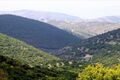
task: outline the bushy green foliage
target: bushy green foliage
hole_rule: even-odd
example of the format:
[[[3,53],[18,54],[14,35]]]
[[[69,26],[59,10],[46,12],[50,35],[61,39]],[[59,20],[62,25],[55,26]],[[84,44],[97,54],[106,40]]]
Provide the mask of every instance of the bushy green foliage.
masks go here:
[[[2,69],[0,69],[0,80],[8,80],[6,72]]]
[[[0,55],[0,77],[3,76],[5,76],[0,79],[1,80],[1,79],[4,80],[75,80],[75,74],[73,73],[68,72],[70,71],[57,70],[54,68],[50,69],[43,67],[38,66],[32,67],[28,65],[24,64],[26,65],[22,65],[21,62],[17,61],[18,60],[13,59]]]
[[[77,78],[75,79],[78,80],[120,80],[120,64],[115,66],[109,67],[105,67],[101,64],[97,64],[93,65],[90,65],[85,68],[81,73],[79,73]]]
[[[5,35],[0,34],[0,55],[2,55],[7,56],[20,61],[24,64],[29,64],[33,66],[36,65],[40,65],[40,63],[44,64],[48,62],[60,60],[56,57],[51,55],[50,55],[46,53],[31,46],[26,44],[26,43],[20,41],[12,38]]]

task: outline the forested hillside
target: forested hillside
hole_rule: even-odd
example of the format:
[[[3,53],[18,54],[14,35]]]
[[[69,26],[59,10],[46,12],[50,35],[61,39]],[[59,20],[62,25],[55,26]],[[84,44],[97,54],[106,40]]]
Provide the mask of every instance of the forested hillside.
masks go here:
[[[75,80],[76,74],[70,73],[72,72],[65,71],[57,70],[54,68],[50,69],[46,67],[42,67],[38,66],[32,67],[27,64],[24,64],[24,65],[20,62],[17,60],[13,59],[0,55],[0,80]]]
[[[120,59],[119,61],[120,51],[120,29],[116,29],[118,30],[111,31],[107,33],[96,36],[83,41],[77,45],[71,46],[66,47],[60,50],[59,52],[60,52],[58,56],[60,56],[62,58],[70,60],[73,59],[71,60],[85,61],[100,62],[108,65],[113,64],[119,63]]]
[[[60,29],[56,28],[56,27],[49,24],[48,24],[34,20],[22,17],[11,15],[0,15],[0,33],[6,34],[13,37],[21,40],[24,41],[29,44],[34,46],[35,47],[43,49],[57,49],[61,48],[70,44],[73,44],[81,40],[79,39],[81,38],[76,37],[69,33]]]
[[[7,36],[2,34],[0,34],[0,55],[7,56],[11,58],[15,59],[23,63],[24,64],[28,64],[32,66],[36,65],[45,64],[48,62],[60,60],[56,57],[48,54],[47,53],[37,49],[31,46],[26,44],[26,43],[13,38]]]

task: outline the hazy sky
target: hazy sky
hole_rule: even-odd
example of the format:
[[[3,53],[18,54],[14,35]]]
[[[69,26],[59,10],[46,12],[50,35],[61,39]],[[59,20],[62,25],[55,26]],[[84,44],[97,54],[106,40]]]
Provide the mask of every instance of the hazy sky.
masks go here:
[[[56,12],[65,13],[72,15],[78,16],[82,18],[90,18],[88,19],[104,16],[120,16],[120,0],[0,0],[0,11],[6,11],[10,10],[9,11],[25,9],[31,10],[44,11]]]

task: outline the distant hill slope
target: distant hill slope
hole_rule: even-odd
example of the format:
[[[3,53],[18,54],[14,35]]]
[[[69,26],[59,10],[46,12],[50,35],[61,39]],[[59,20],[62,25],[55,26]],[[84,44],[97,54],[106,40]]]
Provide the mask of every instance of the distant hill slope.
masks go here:
[[[108,65],[112,64],[119,63],[120,59],[119,56],[120,58],[120,29],[116,29],[118,30],[111,31],[107,33],[96,36],[83,41],[77,45],[66,47],[60,50],[61,54],[59,53],[58,57],[59,55],[62,58],[70,60],[72,60],[70,59],[80,61],[83,60],[81,61],[91,58],[93,59],[89,61],[96,62],[101,62]]]
[[[104,17],[98,18],[94,20],[93,21],[101,22],[105,22],[116,23],[120,23],[120,16],[108,16]]]
[[[20,41],[15,39],[2,34],[0,34],[0,55],[7,56],[11,58],[15,59],[23,63],[24,64],[37,65],[44,64],[48,62],[60,60],[56,57],[51,55],[50,55],[46,53],[31,46],[26,44],[26,43]]]
[[[100,34],[106,33],[106,32],[114,30],[120,28],[120,23],[115,23],[103,22],[105,21],[101,22],[97,22],[97,20],[92,22],[83,22],[85,21],[81,22],[71,22],[57,21],[53,20],[48,22],[49,23],[56,26],[61,29],[65,30],[72,33],[74,35],[79,36],[77,37],[81,36],[85,38],[88,38],[99,35]]]
[[[56,49],[61,48],[70,44],[72,44],[76,42],[80,41],[80,38],[77,37],[67,32],[57,28],[51,25],[41,22],[34,20],[21,17],[12,15],[1,15],[0,18],[0,33],[6,34],[8,35],[24,41],[38,48],[51,49]]]

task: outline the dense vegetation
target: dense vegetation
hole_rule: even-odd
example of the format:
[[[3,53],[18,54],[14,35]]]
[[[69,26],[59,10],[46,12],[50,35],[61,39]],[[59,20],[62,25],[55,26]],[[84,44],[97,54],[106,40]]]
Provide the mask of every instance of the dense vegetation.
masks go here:
[[[21,62],[15,60],[4,56],[0,55],[0,80],[75,80],[76,74],[71,73],[71,72],[59,70],[54,69],[56,68],[52,69],[49,69],[45,67],[35,66],[37,67],[32,67],[28,65],[22,65]]]
[[[75,80],[75,79],[77,72],[74,71],[77,71],[78,67],[76,63],[74,65],[72,62],[72,64],[67,61],[61,60],[58,58],[54,56],[48,54],[29,45],[28,45],[25,43],[16,39],[10,37],[2,34],[0,34],[0,78],[2,78],[4,80],[40,80],[38,79],[43,80]]]
[[[84,69],[81,73],[79,73],[77,78],[75,79],[78,80],[120,80],[120,63],[119,65],[115,65],[111,67],[105,67],[101,64],[96,64],[94,65],[90,65]]]
[[[29,44],[34,46],[35,47],[39,48],[52,49],[56,49],[61,48],[65,46],[79,41],[80,39],[65,31],[57,28],[56,27],[49,24],[44,23],[39,21],[34,20],[21,17],[12,15],[0,15],[0,33],[6,34],[10,36],[21,40],[24,41]]]
[[[114,64],[119,63],[120,59],[119,60],[120,54],[120,29],[116,29],[118,30],[111,31],[107,33],[96,36],[83,41],[77,45],[72,46],[63,48],[61,51],[60,49],[61,53],[61,54],[57,56],[61,56],[59,57],[70,60],[71,59],[79,61],[83,60],[87,61],[85,60],[92,62],[100,62],[107,65],[111,65]],[[91,58],[90,60],[88,59]]]
[[[24,64],[25,62],[25,64],[36,65],[44,64],[48,62],[60,60],[56,57],[51,55],[50,55],[46,53],[31,46],[26,44],[26,43],[23,42],[7,36],[2,34],[0,34],[0,55],[2,55],[7,56],[20,61]]]

